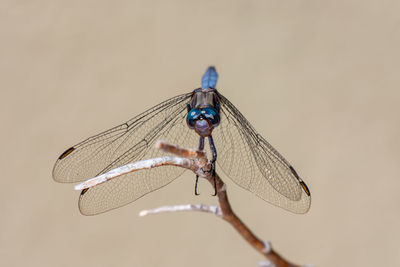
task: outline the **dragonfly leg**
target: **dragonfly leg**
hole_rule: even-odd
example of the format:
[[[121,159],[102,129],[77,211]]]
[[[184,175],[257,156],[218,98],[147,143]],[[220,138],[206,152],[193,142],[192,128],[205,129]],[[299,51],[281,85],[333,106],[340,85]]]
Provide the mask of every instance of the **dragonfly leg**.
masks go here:
[[[190,104],[187,104],[187,111],[190,112],[191,110],[192,109]]]
[[[198,150],[201,151],[205,150],[204,149],[204,137],[200,137]],[[195,195],[199,195],[199,194],[197,190],[198,184],[198,180],[199,176],[197,175],[196,174],[195,190]],[[188,103],[188,109],[190,105]]]
[[[197,192],[198,185],[198,181],[199,177],[200,176],[196,175],[195,190],[195,195],[199,195],[198,190]]]
[[[212,163],[212,172],[214,184],[214,195],[212,196],[216,196],[217,195],[216,178],[215,179],[216,173],[216,168],[215,164],[217,157],[217,153],[212,136],[208,136],[210,146],[212,154],[211,165]]]

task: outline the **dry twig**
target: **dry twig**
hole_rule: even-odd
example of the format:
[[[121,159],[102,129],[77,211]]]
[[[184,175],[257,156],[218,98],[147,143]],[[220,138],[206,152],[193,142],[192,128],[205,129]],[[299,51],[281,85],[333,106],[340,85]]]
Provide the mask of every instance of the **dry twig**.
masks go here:
[[[140,216],[155,214],[166,212],[189,211],[196,211],[212,213],[223,219],[232,225],[247,242],[268,259],[259,266],[291,267],[295,267],[299,266],[289,262],[279,255],[272,247],[270,242],[261,240],[251,232],[249,228],[241,221],[233,211],[229,202],[226,190],[226,185],[216,173],[216,177],[217,194],[219,203],[219,207],[200,204],[196,204],[169,206],[160,207],[155,209],[145,210],[140,213]],[[177,156],[168,156],[136,162],[117,168],[109,172],[94,178],[75,186],[76,191],[91,187],[130,172],[146,169],[169,165],[186,168],[191,170],[200,177],[207,179],[214,186],[211,168],[211,164],[204,152],[182,148],[160,141],[156,143],[156,148],[169,153],[175,154]]]

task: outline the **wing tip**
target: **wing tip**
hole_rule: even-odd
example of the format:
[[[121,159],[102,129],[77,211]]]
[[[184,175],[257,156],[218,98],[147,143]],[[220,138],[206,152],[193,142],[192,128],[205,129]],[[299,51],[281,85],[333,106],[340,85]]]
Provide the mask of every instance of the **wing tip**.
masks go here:
[[[86,188],[82,189],[82,190],[80,194],[80,196],[83,196],[89,189],[90,188]]]
[[[58,160],[61,160],[65,158],[66,157],[76,149],[73,147],[71,147],[69,148],[65,151],[59,156]]]
[[[297,179],[299,181],[300,185],[305,193],[306,193],[308,197],[309,196],[311,195],[307,185],[304,182],[299,176],[295,170],[292,166],[289,166],[290,169],[292,173]]]
[[[311,196],[310,192],[306,184],[302,181],[300,181],[300,184],[304,192],[309,196]]]

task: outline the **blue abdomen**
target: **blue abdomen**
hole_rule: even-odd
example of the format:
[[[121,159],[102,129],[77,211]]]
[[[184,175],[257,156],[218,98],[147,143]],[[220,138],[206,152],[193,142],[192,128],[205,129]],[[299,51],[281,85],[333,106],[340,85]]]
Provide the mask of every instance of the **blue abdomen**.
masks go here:
[[[202,78],[202,89],[215,88],[217,83],[218,77],[215,67],[211,66],[210,66],[205,73]]]

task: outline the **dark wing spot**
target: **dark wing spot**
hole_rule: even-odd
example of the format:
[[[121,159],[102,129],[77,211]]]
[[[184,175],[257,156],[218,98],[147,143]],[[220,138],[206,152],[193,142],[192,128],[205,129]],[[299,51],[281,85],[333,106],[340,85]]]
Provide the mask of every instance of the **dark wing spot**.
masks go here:
[[[88,188],[86,188],[82,190],[80,195],[82,196],[83,195],[90,189]]]
[[[58,159],[60,160],[64,158],[70,154],[74,149],[75,151],[75,148],[74,147],[70,147],[70,148],[66,150],[66,151],[62,153]]]
[[[307,195],[310,196],[310,192],[306,184],[302,181],[300,181],[300,184]]]
[[[297,178],[301,186],[307,195],[310,196],[310,192],[307,186],[298,175],[297,173],[291,165],[290,167],[289,167],[294,176]]]

